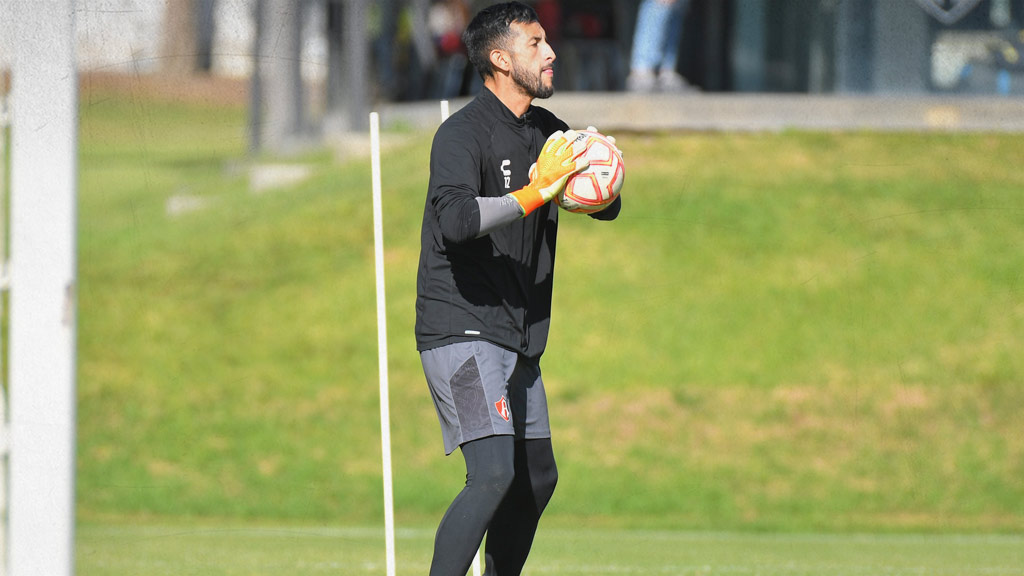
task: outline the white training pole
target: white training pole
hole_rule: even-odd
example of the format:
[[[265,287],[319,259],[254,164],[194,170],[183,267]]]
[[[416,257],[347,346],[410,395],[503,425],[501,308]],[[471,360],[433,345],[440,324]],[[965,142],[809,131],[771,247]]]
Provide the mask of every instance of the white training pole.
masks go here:
[[[12,33],[13,61],[11,80],[11,259],[9,341],[10,444],[9,567],[11,576],[71,576],[74,572],[75,377],[75,266],[77,154],[77,78],[74,51],[76,2],[72,0],[50,0],[39,2],[1,2],[0,34]]]
[[[395,576],[393,498],[388,379],[388,367],[384,265],[380,156],[379,125],[379,114],[373,111],[370,115],[371,160],[375,251],[376,287],[378,337],[378,356],[380,387],[380,409],[382,453],[387,576]]]
[[[8,510],[9,428],[7,404],[6,367],[0,355],[0,576],[7,576],[7,553],[8,545],[7,527]],[[8,120],[6,95],[0,95],[0,301],[9,288],[7,273],[8,266],[7,255],[7,201],[6,178],[7,171],[6,160],[6,144]],[[0,332],[0,350],[5,350],[6,343],[2,329]],[[0,318],[5,317],[0,311]]]
[[[472,572],[473,576],[481,576],[481,562],[479,550],[478,550],[474,558],[472,565]],[[440,100],[441,118],[442,123],[448,119],[449,115],[449,100]]]

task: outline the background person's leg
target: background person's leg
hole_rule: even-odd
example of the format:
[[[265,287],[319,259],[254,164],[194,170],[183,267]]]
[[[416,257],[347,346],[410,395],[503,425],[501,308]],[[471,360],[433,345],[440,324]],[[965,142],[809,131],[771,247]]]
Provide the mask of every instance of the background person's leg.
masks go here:
[[[638,10],[630,57],[630,72],[627,78],[627,90],[644,92],[656,89],[656,69],[660,63],[667,30],[666,26],[671,14],[672,6],[657,0],[642,0]]]

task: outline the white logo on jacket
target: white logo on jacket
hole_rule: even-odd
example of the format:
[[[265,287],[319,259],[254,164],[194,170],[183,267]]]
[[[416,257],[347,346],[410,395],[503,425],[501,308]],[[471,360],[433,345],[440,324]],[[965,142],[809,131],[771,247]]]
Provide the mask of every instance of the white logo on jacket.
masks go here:
[[[511,163],[509,159],[504,159],[501,164],[501,171],[504,176],[504,185],[505,189],[510,189],[510,182],[511,170],[507,167],[509,167]]]

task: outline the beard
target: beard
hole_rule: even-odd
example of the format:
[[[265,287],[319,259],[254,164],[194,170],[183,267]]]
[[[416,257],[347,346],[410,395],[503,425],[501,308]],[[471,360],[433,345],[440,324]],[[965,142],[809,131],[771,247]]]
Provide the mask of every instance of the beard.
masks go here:
[[[527,95],[533,98],[538,98],[543,99],[552,96],[554,92],[554,88],[553,83],[545,86],[543,73],[541,72],[534,74],[519,65],[518,60],[513,60],[512,72],[511,76],[516,85]]]

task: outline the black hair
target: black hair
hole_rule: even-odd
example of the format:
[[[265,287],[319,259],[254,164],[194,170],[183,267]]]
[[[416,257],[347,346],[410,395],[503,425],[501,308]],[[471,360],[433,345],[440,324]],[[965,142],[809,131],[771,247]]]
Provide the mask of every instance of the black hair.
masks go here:
[[[493,75],[492,67],[489,56],[491,51],[497,48],[508,50],[514,35],[510,27],[514,23],[530,24],[539,20],[533,8],[520,2],[507,2],[489,6],[481,10],[468,25],[462,37],[469,59],[481,77],[485,79]]]

